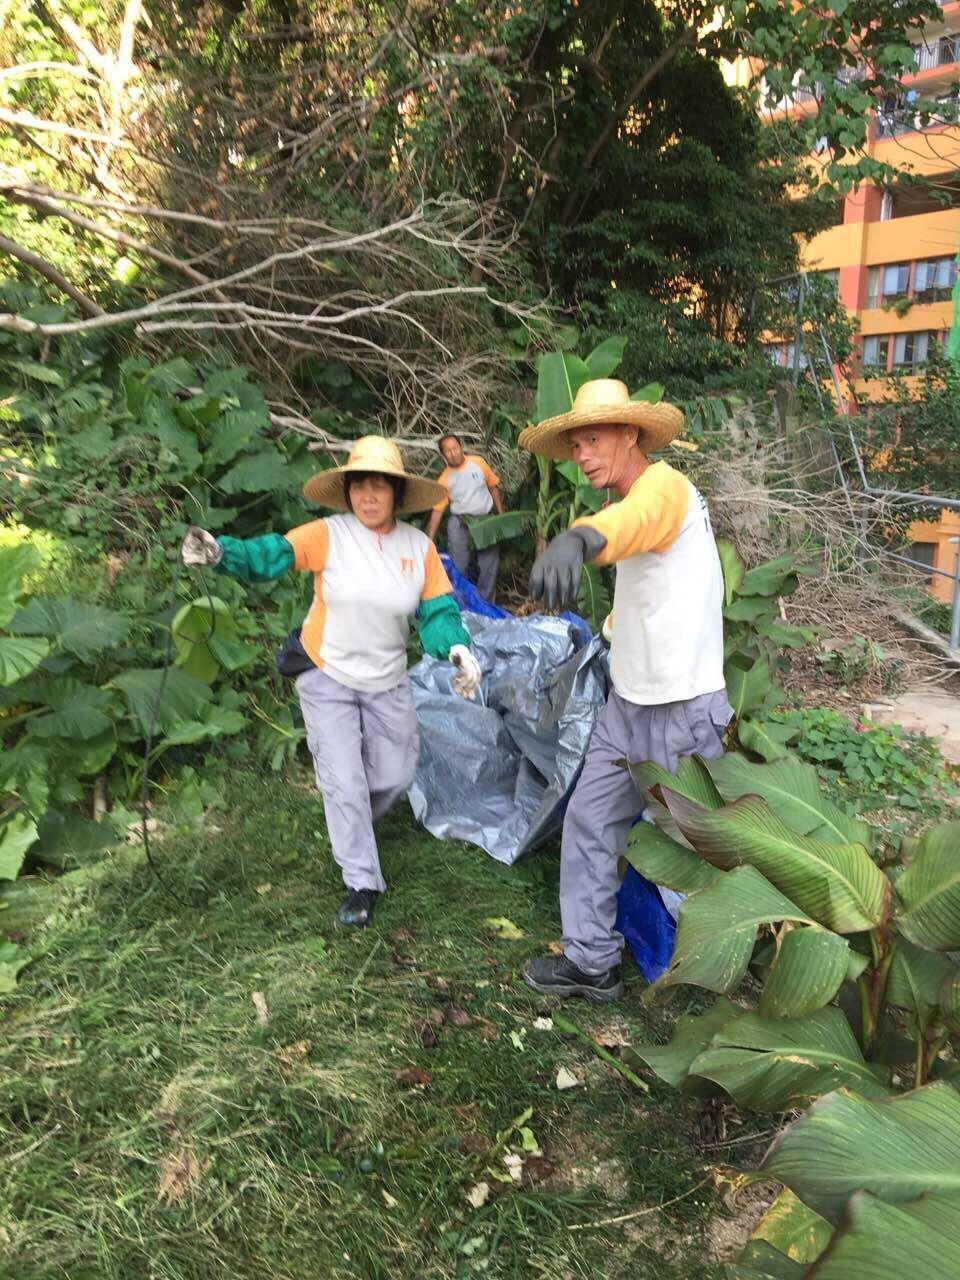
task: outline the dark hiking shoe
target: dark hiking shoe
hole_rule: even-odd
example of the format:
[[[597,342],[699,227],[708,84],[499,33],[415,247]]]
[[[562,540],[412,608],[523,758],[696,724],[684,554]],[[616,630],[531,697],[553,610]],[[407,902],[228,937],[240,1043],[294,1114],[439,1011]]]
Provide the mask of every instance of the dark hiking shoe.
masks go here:
[[[596,1003],[610,1003],[622,998],[624,990],[619,964],[600,974],[591,974],[583,971],[565,957],[546,956],[525,961],[521,973],[528,985],[541,994],[565,997],[578,996]]]
[[[378,891],[370,889],[349,890],[336,915],[339,922],[347,926],[366,927],[372,915],[379,895]]]

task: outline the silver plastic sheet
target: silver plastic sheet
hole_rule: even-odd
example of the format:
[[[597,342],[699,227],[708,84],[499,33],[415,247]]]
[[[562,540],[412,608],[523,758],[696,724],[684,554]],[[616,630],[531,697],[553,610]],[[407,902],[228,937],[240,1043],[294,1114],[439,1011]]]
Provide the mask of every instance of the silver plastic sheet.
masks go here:
[[[455,695],[450,685],[455,671],[449,664],[425,657],[410,672],[421,737],[419,764],[409,798],[416,818],[437,838],[453,838],[475,843],[500,862],[511,863],[560,830],[566,805],[580,770],[593,726],[610,690],[606,653],[599,638],[585,643],[577,627],[558,618],[539,615],[493,619],[467,612],[462,619],[472,635],[472,648],[484,675],[475,703]]]

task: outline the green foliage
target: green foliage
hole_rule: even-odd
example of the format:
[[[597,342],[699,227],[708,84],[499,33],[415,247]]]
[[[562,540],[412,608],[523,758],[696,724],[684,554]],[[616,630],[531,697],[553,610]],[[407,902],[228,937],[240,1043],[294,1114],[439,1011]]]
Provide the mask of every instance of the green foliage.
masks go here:
[[[836,807],[818,788],[825,762],[802,764],[781,745],[766,764],[733,753],[702,763],[684,761],[675,778],[648,764],[631,766],[638,784],[651,790],[650,818],[632,830],[626,859],[641,873],[689,894],[681,908],[673,960],[649,996],[681,983],[733,995],[751,967],[761,989],[755,1013],[721,1001],[695,1021],[680,1022],[671,1045],[642,1047],[633,1052],[671,1083],[693,1092],[718,1085],[742,1107],[776,1112],[813,1103],[811,1110],[783,1134],[763,1167],[799,1198],[789,1206],[789,1224],[761,1235],[730,1275],[786,1276],[785,1255],[818,1266],[808,1274],[846,1276],[836,1259],[861,1260],[869,1254],[860,1211],[865,1190],[885,1203],[914,1202],[922,1193],[931,1231],[948,1237],[954,1201],[937,1199],[959,1193],[952,1167],[944,1185],[942,1169],[956,1110],[956,1091],[946,1084],[926,1083],[950,1071],[957,1051],[960,931],[960,822],[943,823],[898,846]],[[889,1067],[893,1031],[914,1061],[911,1081],[919,1090],[896,1102],[888,1100],[907,1069],[894,1076]],[[894,1239],[912,1230],[909,1220],[880,1216],[879,1226]],[[849,1214],[829,1237],[818,1216],[836,1225],[844,1208]],[[886,1260],[869,1274],[893,1278]],[[696,858],[711,872],[706,882],[696,875]],[[898,738],[887,731],[882,731],[885,749]],[[899,752],[898,770],[912,763]],[[706,769],[717,794],[702,780]]]
[[[903,663],[897,659],[890,659],[881,644],[858,635],[842,646],[820,652],[816,656],[817,661],[824,671],[834,676],[841,686],[854,685],[872,677],[879,677],[879,683],[883,694],[895,694],[901,688],[903,680]],[[949,611],[947,628],[949,632]]]
[[[943,812],[946,798],[956,791],[944,767],[935,740],[896,727],[865,723],[855,726],[842,714],[829,708],[801,708],[786,712],[769,712],[767,722],[789,729],[783,749],[789,744],[800,757],[814,765],[818,774],[844,802],[868,810],[890,807],[918,810],[922,809],[934,816]]]

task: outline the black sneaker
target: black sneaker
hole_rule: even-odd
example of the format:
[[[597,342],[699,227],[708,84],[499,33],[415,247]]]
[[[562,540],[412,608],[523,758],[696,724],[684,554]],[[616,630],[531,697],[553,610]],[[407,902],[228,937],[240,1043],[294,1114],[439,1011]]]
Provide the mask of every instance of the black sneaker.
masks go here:
[[[595,1003],[610,1003],[622,998],[624,990],[619,964],[602,973],[594,974],[584,972],[565,957],[546,956],[526,961],[522,969],[522,976],[529,986],[543,995],[578,996]]]
[[[375,890],[369,889],[349,890],[336,914],[339,922],[345,925],[365,928],[372,916],[379,893]]]

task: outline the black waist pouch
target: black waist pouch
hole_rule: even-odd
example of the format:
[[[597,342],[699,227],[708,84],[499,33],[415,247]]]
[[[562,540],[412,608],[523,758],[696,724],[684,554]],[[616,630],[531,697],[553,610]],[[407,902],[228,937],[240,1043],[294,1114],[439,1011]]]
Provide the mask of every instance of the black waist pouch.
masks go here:
[[[276,662],[279,672],[286,677],[293,678],[309,670],[314,669],[316,665],[311,659],[304,649],[301,642],[301,629],[297,628],[290,632],[276,653]]]

